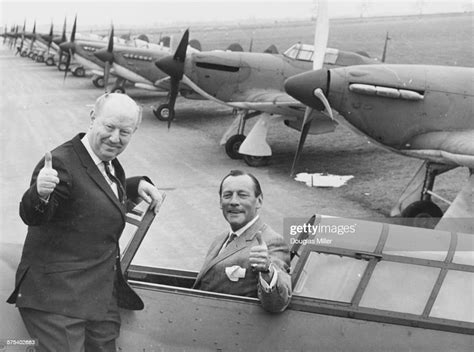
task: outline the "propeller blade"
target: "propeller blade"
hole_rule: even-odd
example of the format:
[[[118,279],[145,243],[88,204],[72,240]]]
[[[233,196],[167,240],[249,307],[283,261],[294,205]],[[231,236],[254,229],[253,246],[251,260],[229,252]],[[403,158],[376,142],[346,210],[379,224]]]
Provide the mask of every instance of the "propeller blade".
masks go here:
[[[67,73],[68,73],[71,60],[72,59],[73,51],[74,50],[70,49],[69,50],[67,58],[65,71],[64,78],[64,82],[66,78],[67,77]]]
[[[313,70],[319,70],[323,68],[324,60],[327,46],[329,31],[328,2],[327,0],[319,0],[317,12],[317,19],[314,38],[313,66]],[[305,110],[303,121],[301,128],[301,132],[297,150],[295,154],[291,170],[291,176],[293,177],[302,150],[308,133],[311,127],[313,109],[308,106]]]
[[[77,15],[76,13],[75,19],[73,24],[73,28],[71,33],[70,42],[72,42],[72,44],[75,40],[76,29],[77,23]]]
[[[49,57],[51,45],[53,40],[53,22],[51,22],[51,25],[49,35],[47,51],[47,54]]]
[[[107,50],[109,53],[113,53],[114,39],[114,28],[112,23],[111,27],[111,31],[110,33],[109,40]]]
[[[168,120],[168,128],[170,128],[171,122],[174,117],[174,108],[177,97],[179,90],[179,83],[183,77],[184,71],[184,65],[186,57],[186,53],[189,41],[189,28],[184,33],[176,50],[173,56],[168,56],[161,59],[155,62],[155,65],[161,70],[170,76],[170,81],[171,87],[169,97],[169,106],[170,116]]]
[[[317,20],[316,24],[314,42],[313,65],[313,70],[317,70],[323,67],[326,50],[327,46],[329,30],[328,4],[327,0],[320,0],[318,4]]]
[[[108,43],[107,48],[97,50],[94,54],[97,58],[105,63],[104,70],[104,86],[107,93],[107,88],[108,82],[110,75],[110,69],[113,64],[114,60],[114,55],[113,51],[114,45],[114,28],[112,24]]]
[[[175,104],[177,97],[179,89],[179,85],[180,81],[179,80],[171,79],[171,85],[169,103],[169,108],[170,114],[168,120],[168,128],[169,130],[171,126],[171,122],[174,118],[174,112]]]
[[[65,42],[67,41],[66,32],[66,18],[65,16],[63,27],[62,37],[61,38],[61,42]]]
[[[107,92],[107,88],[110,74],[110,66],[111,66],[110,62],[106,61],[105,63],[104,72],[104,82],[105,92]]]
[[[295,173],[296,166],[299,160],[300,155],[306,139],[308,133],[311,126],[311,122],[312,120],[311,115],[314,109],[307,107],[305,111],[300,137],[297,150],[294,157],[293,164],[292,164],[290,176],[293,177]]]

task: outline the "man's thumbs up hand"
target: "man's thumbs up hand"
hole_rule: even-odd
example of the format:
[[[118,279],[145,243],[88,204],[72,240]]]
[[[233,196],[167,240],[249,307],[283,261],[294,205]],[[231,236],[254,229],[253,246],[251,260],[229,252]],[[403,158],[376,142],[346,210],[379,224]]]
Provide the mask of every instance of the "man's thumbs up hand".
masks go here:
[[[59,182],[58,174],[56,170],[53,169],[52,164],[52,156],[50,152],[46,152],[45,157],[44,166],[39,173],[36,181],[37,191],[39,195],[43,200],[47,200],[52,192],[53,192],[56,186]]]
[[[263,272],[268,272],[270,263],[270,259],[268,253],[268,249],[267,245],[263,239],[261,233],[257,233],[255,237],[258,244],[250,249],[249,262],[253,270]]]

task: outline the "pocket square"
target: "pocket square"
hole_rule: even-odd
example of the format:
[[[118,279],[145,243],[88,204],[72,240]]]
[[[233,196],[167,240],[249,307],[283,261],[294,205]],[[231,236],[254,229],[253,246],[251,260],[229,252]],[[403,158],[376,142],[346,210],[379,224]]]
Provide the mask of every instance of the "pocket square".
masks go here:
[[[233,265],[235,266],[227,267],[225,268],[225,272],[230,281],[236,282],[237,281],[241,278],[245,278],[246,270],[246,269],[241,267],[237,265]]]

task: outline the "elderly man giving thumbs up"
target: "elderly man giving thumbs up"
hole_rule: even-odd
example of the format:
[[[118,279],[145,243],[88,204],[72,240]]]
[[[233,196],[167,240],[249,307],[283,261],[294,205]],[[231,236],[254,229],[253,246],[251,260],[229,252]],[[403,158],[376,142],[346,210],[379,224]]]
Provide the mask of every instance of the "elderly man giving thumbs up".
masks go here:
[[[20,205],[20,216],[29,227],[16,277],[15,289],[8,300],[9,303],[16,303],[26,327],[32,338],[39,339],[38,351],[116,351],[115,340],[119,336],[120,322],[119,307],[136,310],[143,309],[143,302],[123,278],[120,267],[119,252],[119,238],[124,228],[128,199],[142,198],[150,202],[152,208],[158,209],[162,199],[159,192],[146,176],[126,178],[123,168],[116,157],[126,148],[141,120],[141,109],[130,97],[120,94],[105,94],[96,101],[87,133],[82,133],[46,154],[34,170],[30,186],[23,195]]]
[[[252,297],[258,297],[264,309],[270,312],[281,312],[288,306],[291,296],[291,279],[289,273],[290,258],[289,249],[282,236],[278,234],[267,225],[259,218],[258,211],[262,205],[263,195],[259,182],[253,175],[239,170],[233,170],[222,180],[219,191],[221,208],[226,221],[230,224],[230,229],[215,239],[209,249],[202,267],[197,277],[194,288],[209,291]]]

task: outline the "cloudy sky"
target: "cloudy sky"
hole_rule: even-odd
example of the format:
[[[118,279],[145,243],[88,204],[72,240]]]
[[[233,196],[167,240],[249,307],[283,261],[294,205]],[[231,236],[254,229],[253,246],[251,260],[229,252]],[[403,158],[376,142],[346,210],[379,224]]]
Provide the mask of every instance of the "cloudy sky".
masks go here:
[[[79,19],[79,28],[97,25],[107,26],[113,21],[116,26],[164,25],[201,22],[252,21],[275,19],[309,19],[314,12],[316,2],[312,0],[285,1],[281,0],[142,0],[134,1],[90,0],[72,0],[50,1],[32,0],[28,1],[18,0],[0,0],[0,26],[18,24],[22,24],[25,18],[30,24],[35,18],[39,25],[47,28],[52,20],[60,27],[66,15],[70,22],[77,12]],[[331,18],[344,17],[377,16],[407,14],[472,11],[472,0],[329,0],[329,13]]]

